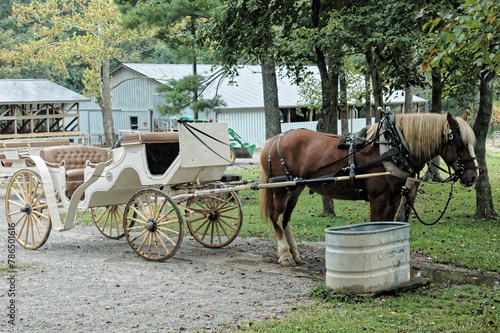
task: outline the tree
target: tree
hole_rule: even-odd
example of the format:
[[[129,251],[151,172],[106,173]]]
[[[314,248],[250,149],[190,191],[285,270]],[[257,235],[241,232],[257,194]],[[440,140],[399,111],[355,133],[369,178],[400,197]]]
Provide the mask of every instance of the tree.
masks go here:
[[[115,137],[111,101],[111,94],[112,82],[110,76],[110,61],[123,58],[121,46],[149,37],[149,31],[127,30],[120,23],[120,13],[112,0],[48,0],[43,3],[35,1],[27,5],[17,4],[13,5],[13,15],[20,25],[29,25],[29,32],[33,38],[25,43],[17,45],[15,50],[0,53],[0,58],[12,62],[15,67],[27,62],[49,64],[56,75],[68,77],[68,64],[84,64],[83,82],[85,89],[84,94],[94,98],[101,108],[103,119],[106,146],[110,147],[114,143]]]
[[[486,138],[493,108],[493,79],[500,71],[500,37],[497,33],[500,27],[500,22],[497,18],[500,11],[500,2],[492,0],[460,0],[456,7],[446,8],[440,10],[427,26],[429,30],[429,36],[434,43],[430,51],[431,55],[429,63],[433,66],[439,66],[442,62],[451,63],[453,54],[457,52],[469,54],[474,60],[474,64],[481,68],[480,80],[480,99],[478,113],[473,128],[477,141],[475,147],[480,174],[476,184],[476,217],[486,219],[496,219],[500,218],[493,204],[486,162]],[[435,29],[439,24],[443,24],[443,28]]]
[[[155,37],[164,42],[171,48],[176,50],[177,55],[177,59],[187,59],[192,65],[194,78],[190,79],[191,83],[196,82],[200,84],[190,84],[192,91],[183,90],[182,96],[178,92],[177,97],[184,103],[189,100],[193,107],[194,115],[195,119],[198,119],[198,107],[200,104],[198,100],[202,86],[202,78],[196,78],[198,58],[207,55],[208,49],[204,48],[202,43],[198,43],[198,38],[199,30],[211,15],[214,9],[218,4],[218,0],[161,0],[155,1],[146,5],[143,1],[133,0],[115,0],[119,5],[120,9],[124,15],[123,20],[124,25],[129,28],[134,29],[139,26],[157,29]],[[161,88],[165,91],[171,91],[177,88],[167,83],[167,87]],[[167,105],[171,100],[166,100]],[[205,103],[209,100],[206,100],[200,103]]]
[[[158,106],[158,113],[174,115],[182,114],[182,111],[188,107],[192,109],[195,115],[195,119],[198,119],[199,112],[201,112],[215,109],[225,104],[220,97],[220,95],[216,95],[214,98],[208,99],[199,97],[195,99],[192,95],[194,92],[198,93],[204,82],[204,77],[200,75],[191,75],[178,80],[174,79],[170,79],[167,84],[162,85],[157,88],[158,92],[163,94],[166,104]]]
[[[281,132],[280,116],[281,112],[279,108],[276,70],[275,66],[276,54],[274,31],[271,12],[271,1],[265,0],[248,3],[244,1],[226,1],[215,14],[207,25],[202,38],[210,43],[210,47],[214,50],[212,59],[223,67],[228,76],[237,75],[234,70],[239,64],[254,63],[260,64],[262,72],[266,135],[266,140]]]

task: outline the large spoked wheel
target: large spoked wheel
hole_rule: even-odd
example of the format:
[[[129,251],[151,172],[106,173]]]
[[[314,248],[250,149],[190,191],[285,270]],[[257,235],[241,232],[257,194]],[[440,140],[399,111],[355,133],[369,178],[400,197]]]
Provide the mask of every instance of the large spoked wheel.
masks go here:
[[[233,241],[241,229],[243,217],[240,200],[235,192],[227,192],[197,197],[189,200],[186,209],[186,220],[188,228],[191,233],[198,242],[207,247],[216,248],[224,247]]]
[[[105,236],[111,239],[119,239],[125,236],[123,228],[123,214],[125,206],[123,205],[112,205],[114,206],[97,207],[91,208],[91,213],[95,224],[100,232]]]
[[[51,230],[52,226],[48,211],[48,207],[45,194],[40,176],[36,173],[29,170],[20,170],[13,175],[8,185],[6,193],[6,214],[9,227],[9,234],[13,229],[15,238],[20,245],[28,249],[36,249],[42,246],[47,240]]]
[[[125,236],[128,242],[134,251],[147,260],[160,261],[165,260],[173,256],[180,246],[183,236],[183,223],[182,216],[179,209],[172,199],[163,192],[155,189],[145,189],[136,193],[129,201],[126,206],[124,213],[123,224]]]

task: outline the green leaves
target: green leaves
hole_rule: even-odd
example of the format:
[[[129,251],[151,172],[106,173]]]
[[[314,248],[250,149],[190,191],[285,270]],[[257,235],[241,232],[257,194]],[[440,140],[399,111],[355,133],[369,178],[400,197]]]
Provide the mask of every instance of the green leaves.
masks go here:
[[[474,64],[481,67],[488,67],[492,70],[499,72],[500,66],[500,56],[498,32],[500,28],[500,23],[497,17],[500,11],[500,2],[492,0],[480,0],[476,1],[464,0],[456,10],[450,9],[443,9],[437,12],[435,17],[425,24],[424,28],[430,26],[428,38],[433,41],[432,48],[438,50],[436,57],[433,61],[433,65],[438,66],[442,59],[445,63],[449,63],[451,54],[459,52],[467,53],[474,58]],[[441,22],[440,28],[435,30],[433,29]]]
[[[157,107],[157,111],[163,114],[168,114],[172,115],[181,114],[185,109],[190,108],[193,110],[196,116],[200,112],[213,110],[224,105],[225,103],[218,94],[213,98],[209,99],[205,99],[198,96],[195,97],[194,92],[202,91],[206,87],[204,77],[199,75],[189,75],[178,80],[174,79],[168,80],[166,84],[162,85],[157,88],[158,92],[163,94],[166,103]]]

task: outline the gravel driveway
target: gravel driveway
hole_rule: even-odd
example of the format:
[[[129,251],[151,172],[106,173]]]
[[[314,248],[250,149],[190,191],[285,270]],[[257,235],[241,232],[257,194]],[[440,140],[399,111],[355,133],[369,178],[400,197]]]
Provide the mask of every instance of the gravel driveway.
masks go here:
[[[232,329],[247,322],[282,316],[286,310],[293,308],[298,301],[304,300],[311,287],[324,280],[324,244],[313,243],[300,247],[307,265],[293,268],[282,267],[276,264],[275,242],[239,238],[223,249],[208,249],[199,244],[190,236],[185,238],[180,249],[173,258],[161,263],[149,262],[136,255],[125,240],[110,240],[101,235],[95,226],[79,226],[64,232],[52,231],[46,244],[38,250],[26,250],[16,243],[14,260],[17,266],[14,273],[0,272],[0,303],[4,313],[0,325],[0,332],[140,332],[217,331],[228,327]],[[6,264],[8,256],[7,247],[8,241],[4,202],[6,190],[0,190],[0,243],[2,267]],[[8,308],[13,300],[15,305],[15,326],[8,323]],[[13,281],[14,296],[11,289]]]

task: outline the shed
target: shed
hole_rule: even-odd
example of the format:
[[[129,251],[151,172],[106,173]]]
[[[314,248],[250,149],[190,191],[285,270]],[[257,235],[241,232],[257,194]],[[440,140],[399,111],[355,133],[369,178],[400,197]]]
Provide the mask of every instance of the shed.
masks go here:
[[[80,135],[79,120],[79,103],[91,100],[84,96],[45,79],[1,79],[0,84],[0,139],[11,139],[45,137],[63,137]]]

